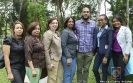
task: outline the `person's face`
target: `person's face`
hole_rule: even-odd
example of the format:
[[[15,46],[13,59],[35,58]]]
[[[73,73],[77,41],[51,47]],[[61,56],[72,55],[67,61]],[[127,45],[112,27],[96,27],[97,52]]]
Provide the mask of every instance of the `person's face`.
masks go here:
[[[89,9],[87,8],[83,8],[81,15],[82,15],[82,19],[87,20],[89,19],[90,13]]]
[[[122,27],[121,26],[120,20],[119,22],[118,20],[114,18],[113,21],[113,23],[114,27],[118,28]]]
[[[72,29],[74,25],[74,22],[72,18],[71,17],[68,21],[67,26],[68,28]]]
[[[49,26],[52,31],[56,31],[56,30],[58,27],[58,21],[57,20],[53,20],[49,25]]]
[[[98,18],[98,22],[101,27],[105,28],[107,21],[104,16],[99,16]]]
[[[14,30],[14,34],[17,36],[21,36],[23,32],[23,28],[20,24],[16,24]]]
[[[40,31],[40,26],[38,24],[32,32],[32,35],[37,37],[38,35],[39,37]]]

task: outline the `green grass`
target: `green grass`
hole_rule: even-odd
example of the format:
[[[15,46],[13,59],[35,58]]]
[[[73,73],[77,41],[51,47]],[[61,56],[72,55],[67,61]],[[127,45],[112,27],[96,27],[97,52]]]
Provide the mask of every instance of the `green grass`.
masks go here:
[[[7,76],[5,68],[1,69],[0,70],[0,83],[9,83],[8,79],[7,81]],[[94,74],[93,74],[92,70],[94,58],[93,59],[93,60],[90,67],[89,72],[88,83],[96,83],[95,80]],[[126,82],[129,83],[133,83],[133,76],[133,75],[128,75],[127,77],[126,75],[126,80],[128,81],[132,81],[132,82]],[[113,83],[115,82],[111,79],[111,75],[109,73],[108,76],[108,80],[109,82],[107,83]],[[75,75],[73,81],[73,83],[77,83],[76,74]],[[99,68],[99,72],[101,76],[102,74],[102,72]]]
[[[1,69],[0,70],[0,83],[11,83],[7,80],[7,76],[5,68]]]

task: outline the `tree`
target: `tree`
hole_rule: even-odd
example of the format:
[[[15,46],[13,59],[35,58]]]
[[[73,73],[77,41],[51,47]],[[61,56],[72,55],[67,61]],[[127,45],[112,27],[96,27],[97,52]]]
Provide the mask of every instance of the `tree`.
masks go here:
[[[27,19],[28,19],[28,23],[27,24],[30,24],[31,22],[36,21],[39,22],[41,24],[41,33],[44,33],[45,30],[46,30],[46,22],[47,22],[47,19],[46,19],[48,17],[46,16],[46,7],[44,7],[44,6],[38,3],[29,2],[28,8],[27,8],[27,12],[28,12],[28,18]],[[41,35],[42,35],[42,34]]]
[[[112,11],[112,14],[113,16],[118,15],[122,18],[123,21],[125,26],[128,26],[128,22],[129,24],[129,26],[131,30],[133,30],[133,26],[132,28],[133,24],[133,19],[132,21],[133,17],[133,0],[129,0],[129,9],[128,7],[128,0],[107,0],[107,1],[111,6],[110,11]],[[127,4],[125,4],[126,2]],[[129,21],[128,20],[129,17]]]

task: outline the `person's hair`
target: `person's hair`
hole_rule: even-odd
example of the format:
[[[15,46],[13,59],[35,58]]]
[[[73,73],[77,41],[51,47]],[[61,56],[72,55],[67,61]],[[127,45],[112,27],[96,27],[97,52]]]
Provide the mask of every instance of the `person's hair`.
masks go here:
[[[72,17],[67,17],[64,23],[64,28],[65,28],[69,27],[67,25],[69,20],[72,19],[73,19],[74,24],[72,28],[73,31],[75,31],[75,19]]]
[[[106,26],[107,24],[110,28],[110,25],[108,17],[107,18],[106,14],[102,14],[99,16],[104,16],[104,19],[107,21]]]
[[[12,30],[13,28],[13,36],[15,36],[14,30],[16,25],[16,24],[20,24],[22,26],[23,30],[23,32],[21,36],[22,36],[22,39],[26,38],[25,37],[25,29],[23,23],[22,23],[18,21],[16,21],[13,25]]]
[[[31,35],[32,35],[32,32],[36,27],[38,25],[41,27],[41,25],[37,22],[32,22],[29,26],[27,30],[28,34]],[[41,32],[41,28],[40,29]]]
[[[90,12],[90,8],[89,8],[85,6],[85,7],[82,8],[82,13],[84,8],[88,8]]]
[[[47,26],[47,30],[50,30],[49,24],[52,23],[53,20],[57,20],[58,22],[58,26],[56,30],[57,32],[59,29],[59,22],[57,18],[53,17],[54,18],[50,18],[48,21]]]
[[[121,24],[122,26],[123,24],[123,22],[120,16],[114,16],[112,19],[112,23],[114,18],[115,19],[118,20]],[[113,24],[113,29],[116,30],[116,28]]]

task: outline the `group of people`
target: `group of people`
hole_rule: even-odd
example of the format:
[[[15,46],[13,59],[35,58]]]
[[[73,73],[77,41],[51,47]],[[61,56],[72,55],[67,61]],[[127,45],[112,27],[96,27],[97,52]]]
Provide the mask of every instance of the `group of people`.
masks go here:
[[[26,73],[30,81],[30,83],[39,83],[40,78],[42,74],[42,70],[47,67],[48,79],[47,83],[72,83],[76,70],[76,65],[77,67],[77,83],[88,83],[89,68],[93,58],[95,56],[93,67],[92,71],[93,71],[96,81],[96,83],[106,83],[108,75],[108,68],[110,60],[112,57],[114,63],[114,67],[120,67],[121,69],[121,78],[119,79],[114,79],[121,83],[126,80],[124,76],[126,64],[127,64],[130,57],[130,50],[132,46],[132,35],[131,30],[127,27],[123,26],[123,24],[122,20],[119,16],[115,16],[112,20],[113,28],[111,28],[108,17],[104,14],[101,14],[98,18],[98,23],[100,27],[98,29],[96,22],[92,20],[90,20],[90,12],[89,8],[85,7],[82,10],[81,15],[81,19],[75,22],[75,20],[73,17],[69,17],[65,19],[64,26],[64,30],[59,33],[59,22],[57,18],[51,18],[48,20],[47,27],[46,25],[47,30],[43,35],[43,40],[39,39],[41,29],[41,25],[37,22],[32,22],[29,26],[27,32],[29,34],[25,39],[25,30],[24,25],[20,22],[15,22],[13,26],[13,36],[9,37],[5,37],[3,43],[3,49],[6,69],[7,71],[8,80],[12,83],[24,83],[24,78]],[[100,79],[100,75],[98,71],[99,67],[102,63],[102,79]]]

